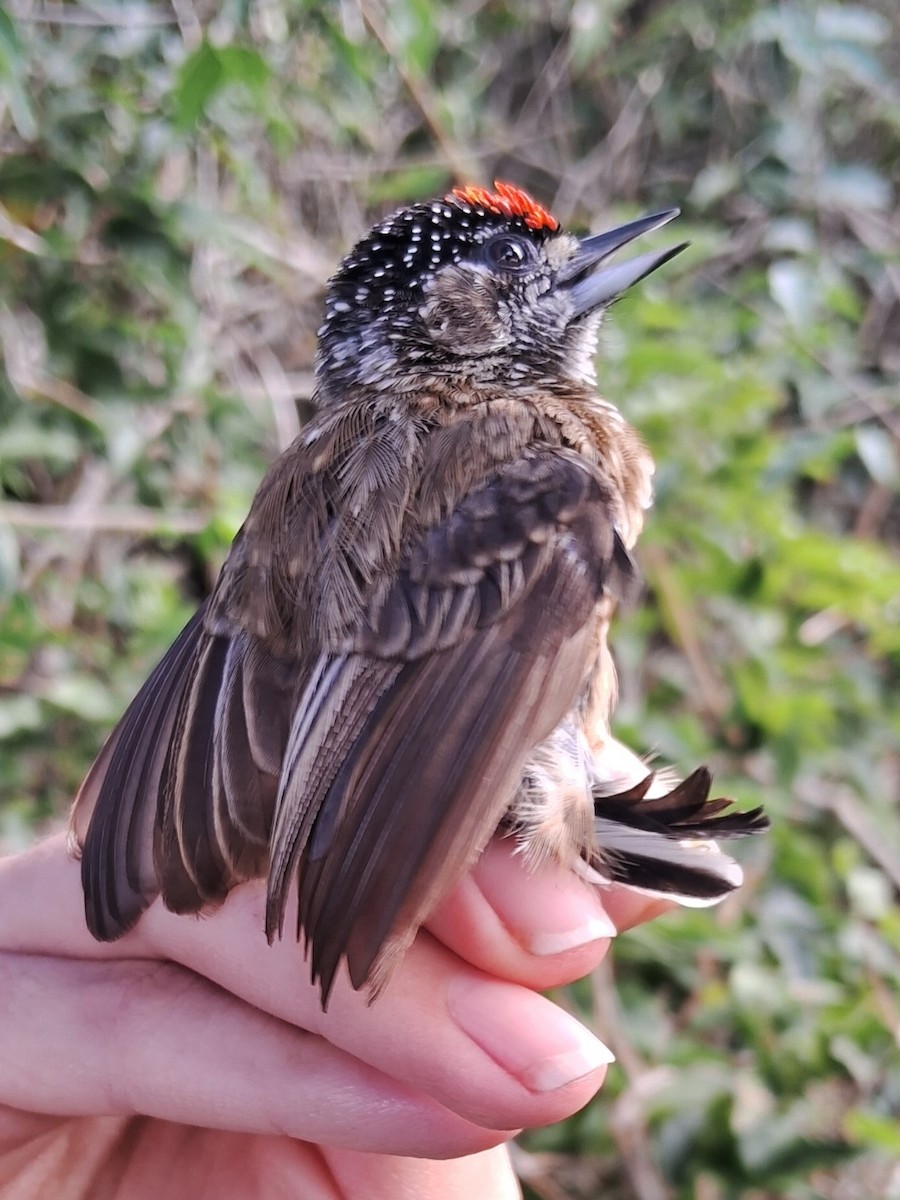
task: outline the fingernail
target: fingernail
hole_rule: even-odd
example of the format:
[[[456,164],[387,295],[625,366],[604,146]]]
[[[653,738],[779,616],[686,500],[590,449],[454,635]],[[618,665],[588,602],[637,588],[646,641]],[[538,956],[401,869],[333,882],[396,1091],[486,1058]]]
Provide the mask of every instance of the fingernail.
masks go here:
[[[570,928],[553,930],[531,930],[524,939],[528,949],[537,956],[552,955],[602,939],[615,937],[618,931],[605,913],[599,912],[582,923]]]
[[[517,986],[461,976],[452,981],[448,995],[448,1006],[459,1027],[495,1062],[532,1092],[548,1092],[564,1087],[615,1061],[609,1048],[566,1012],[537,994]]]
[[[507,847],[491,845],[486,852],[482,864],[476,867],[475,876],[481,891],[504,925],[525,949],[538,956],[550,956],[603,939],[616,937],[617,929],[603,908],[595,890],[573,874],[560,868],[548,868],[525,872],[521,859],[509,854]]]

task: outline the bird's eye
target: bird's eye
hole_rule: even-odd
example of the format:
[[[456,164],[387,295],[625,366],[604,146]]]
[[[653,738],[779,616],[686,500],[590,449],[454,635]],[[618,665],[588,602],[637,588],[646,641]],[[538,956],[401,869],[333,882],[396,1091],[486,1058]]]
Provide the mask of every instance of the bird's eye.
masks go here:
[[[499,235],[485,244],[484,252],[487,262],[493,267],[507,271],[514,271],[528,265],[532,261],[533,253],[531,245],[523,239],[507,235]]]

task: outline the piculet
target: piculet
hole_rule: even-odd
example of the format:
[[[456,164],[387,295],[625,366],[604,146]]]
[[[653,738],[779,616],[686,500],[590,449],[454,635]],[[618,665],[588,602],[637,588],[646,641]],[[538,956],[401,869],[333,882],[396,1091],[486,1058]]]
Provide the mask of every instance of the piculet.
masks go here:
[[[74,801],[71,831],[81,854],[87,926],[102,941],[121,936],[158,895],[176,913],[195,913],[221,902],[232,887],[259,876],[267,879],[266,935],[280,937],[290,914],[326,1003],[342,961],[354,988],[378,992],[416,931],[499,829],[517,839],[529,865],[561,861],[593,885],[616,882],[693,904],[713,903],[741,884],[741,870],[716,841],[766,828],[763,811],[733,812],[727,799],[710,799],[710,775],[701,767],[680,784],[656,774],[609,732],[617,684],[606,637],[616,604],[636,583],[631,553],[650,503],[653,461],[637,433],[596,389],[595,358],[600,321],[612,301],[682,250],[684,244],[611,264],[614,252],[679,215],[673,208],[586,238],[575,237],[523,190],[498,181],[493,191],[471,186],[400,210],[377,224],[352,250],[329,283],[316,363],[315,416],[266,474],[211,593],[148,679],[101,751]]]

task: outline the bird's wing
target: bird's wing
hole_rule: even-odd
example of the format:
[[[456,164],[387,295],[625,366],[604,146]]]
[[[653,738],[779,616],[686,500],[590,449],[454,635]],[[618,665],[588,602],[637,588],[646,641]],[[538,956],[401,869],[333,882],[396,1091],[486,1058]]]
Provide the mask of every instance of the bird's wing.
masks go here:
[[[359,581],[395,549],[389,537],[406,502],[414,429],[356,404],[326,416],[307,428],[262,480],[246,523],[237,535],[215,589],[149,677],[107,741],[76,796],[70,822],[70,842],[81,859],[86,921],[95,938],[109,941],[126,932],[160,891],[173,911],[193,912],[221,900],[235,883],[265,874],[280,768],[298,695],[318,648],[313,635],[331,620],[339,627],[360,617]],[[360,504],[366,513],[368,537],[354,536]],[[347,504],[349,490],[357,504]]]
[[[72,822],[80,844],[88,923],[95,935],[108,940],[126,930],[160,889],[169,908],[192,912],[220,899],[239,880],[269,872],[267,927],[270,937],[283,928],[289,892],[299,877],[298,926],[312,950],[312,970],[326,999],[340,961],[346,958],[354,986],[377,985],[427,914],[491,836],[513,793],[528,750],[548,733],[573,703],[586,671],[597,599],[630,571],[630,561],[615,532],[611,497],[596,470],[574,453],[549,446],[522,454],[460,500],[446,516],[400,547],[389,568],[362,589],[360,569],[340,572],[348,614],[352,587],[365,593],[355,621],[319,640],[308,611],[327,608],[328,594],[304,594],[254,556],[252,512],[209,606],[194,618],[135,699],[83,785]],[[306,527],[294,579],[322,591],[335,574],[315,569],[314,540]],[[322,543],[335,541],[334,508],[313,504]],[[286,636],[290,611],[301,614],[303,637]],[[266,586],[245,587],[253,570]],[[290,545],[280,546],[278,561],[290,558]],[[253,508],[272,503],[264,491]],[[278,525],[291,537],[291,520]]]
[[[631,565],[614,529],[609,495],[595,470],[572,452],[547,448],[522,456],[464,498],[449,515],[408,546],[397,568],[375,588],[361,623],[343,653],[322,655],[298,705],[282,770],[272,841],[267,926],[270,937],[282,929],[290,887],[299,875],[298,928],[312,949],[312,971],[326,998],[341,958],[346,958],[353,986],[378,986],[423,919],[487,842],[510,800],[529,749],[550,731],[571,706],[584,679],[597,600]]]
[[[107,741],[82,784],[72,809],[69,834],[77,850],[82,853],[82,875],[88,924],[95,937],[111,941],[130,927],[160,888],[151,852],[157,811],[156,796],[165,772],[167,753],[191,664],[203,639],[204,606],[199,609],[153,672]]]
[[[270,655],[243,632],[230,637],[211,634],[206,627],[208,601],[199,609],[140,690],[94,762],[75,799],[70,820],[70,840],[80,859],[87,925],[98,940],[113,940],[128,930],[160,890],[173,911],[192,912],[223,899],[232,885],[265,873],[281,756],[288,731],[294,686],[291,665]]]

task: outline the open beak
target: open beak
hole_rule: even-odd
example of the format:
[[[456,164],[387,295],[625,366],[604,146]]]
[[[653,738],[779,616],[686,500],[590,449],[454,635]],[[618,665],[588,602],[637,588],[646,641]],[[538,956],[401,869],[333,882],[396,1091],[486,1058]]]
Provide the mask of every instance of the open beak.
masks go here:
[[[567,287],[574,304],[573,319],[610,303],[635,284],[686,248],[689,243],[684,242],[665,250],[646,253],[624,262],[596,269],[616,251],[641,236],[663,226],[679,215],[680,209],[674,208],[648,215],[605,232],[582,240],[577,255],[565,268],[560,281]]]

